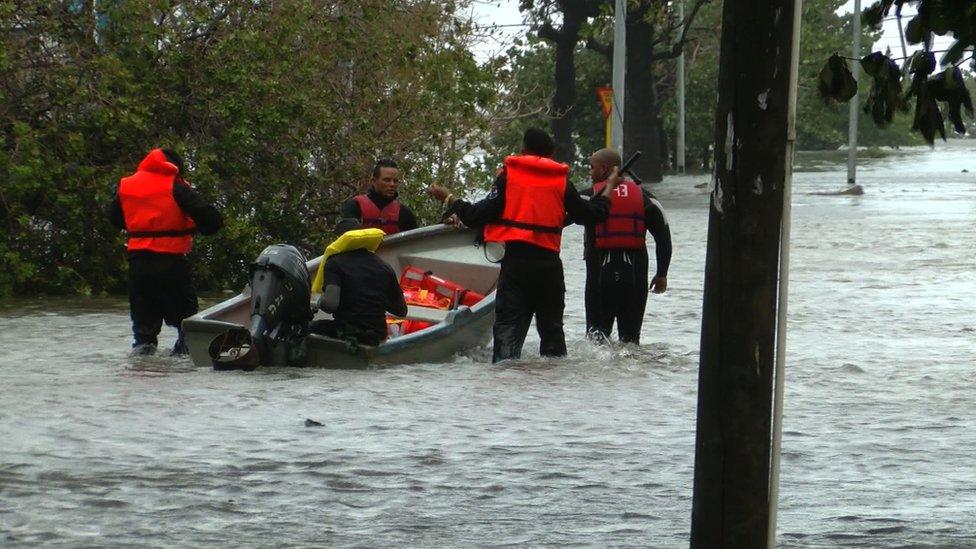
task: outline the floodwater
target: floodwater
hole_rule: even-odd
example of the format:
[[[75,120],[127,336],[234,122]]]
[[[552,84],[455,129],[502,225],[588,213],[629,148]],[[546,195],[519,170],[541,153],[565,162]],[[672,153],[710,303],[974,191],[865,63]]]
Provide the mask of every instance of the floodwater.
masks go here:
[[[220,373],[165,356],[130,360],[127,305],[120,299],[10,301],[0,305],[0,546],[189,546],[200,545],[425,546],[550,545],[687,547],[690,534],[699,335],[708,196],[695,187],[705,176],[671,177],[655,190],[668,209],[676,247],[666,295],[651,295],[641,348],[595,347],[582,340],[580,230],[570,229],[565,238],[569,359],[539,360],[535,335],[530,335],[524,362],[492,366],[485,348],[445,364],[412,365],[373,371],[282,370]],[[789,334],[778,544],[782,547],[976,547],[976,166],[975,143],[969,140],[901,152],[862,164],[859,181],[867,190],[862,197],[813,195],[844,186],[843,157],[803,156],[795,181]]]

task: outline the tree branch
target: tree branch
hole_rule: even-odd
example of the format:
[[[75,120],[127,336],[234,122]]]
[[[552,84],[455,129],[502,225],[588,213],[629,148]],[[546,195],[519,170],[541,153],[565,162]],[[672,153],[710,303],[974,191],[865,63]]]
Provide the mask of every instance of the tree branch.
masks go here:
[[[555,42],[558,42],[560,38],[560,32],[554,28],[549,20],[545,20],[538,28],[538,33],[539,37],[548,40]]]
[[[603,43],[593,37],[590,37],[586,39],[585,47],[602,55],[609,60],[612,59],[612,55],[613,49],[611,44],[607,43]]]
[[[681,37],[674,43],[670,49],[654,53],[651,57],[651,61],[656,61],[674,58],[680,55],[683,49],[685,44],[688,40],[688,34],[693,22],[701,7],[711,0],[696,0],[690,14],[683,21]]]

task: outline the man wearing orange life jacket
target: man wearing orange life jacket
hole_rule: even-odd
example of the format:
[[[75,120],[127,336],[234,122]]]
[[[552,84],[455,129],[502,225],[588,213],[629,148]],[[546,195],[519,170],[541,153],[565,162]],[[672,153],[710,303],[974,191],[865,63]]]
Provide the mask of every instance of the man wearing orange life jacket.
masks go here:
[[[398,200],[398,189],[401,181],[397,164],[391,159],[381,159],[375,165],[367,192],[356,196],[346,201],[341,208],[341,217],[359,219],[363,228],[378,228],[389,234],[394,234],[400,231],[411,230],[418,226],[414,213]]]
[[[433,185],[429,192],[448,207],[445,217],[455,216],[466,225],[474,227],[483,226],[485,242],[502,242],[505,246],[496,293],[495,322],[493,328],[493,362],[519,357],[533,316],[540,336],[540,355],[545,356],[564,356],[566,352],[563,318],[565,291],[563,269],[559,254],[562,230],[567,213],[578,223],[598,223],[608,216],[609,204],[606,194],[620,179],[612,177],[607,192],[585,202],[567,178],[568,167],[551,159],[554,149],[551,137],[542,130],[531,128],[524,133],[521,154],[507,158],[488,197],[476,203],[457,200],[441,185]]]
[[[109,208],[109,218],[113,225],[127,232],[130,291],[130,313],[134,338],[133,349],[134,354],[154,354],[158,343],[157,338],[163,322],[178,329],[178,335],[172,354],[179,355],[187,353],[181,326],[181,321],[197,312],[198,308],[191,268],[185,255],[191,250],[195,231],[207,235],[217,233],[223,222],[221,214],[201,197],[182,177],[183,167],[181,157],[169,149],[153,149],[140,163],[135,173],[120,180],[116,194]]]
[[[610,216],[602,223],[586,225],[584,254],[587,274],[585,293],[585,302],[587,334],[608,339],[616,321],[620,342],[639,344],[648,291],[663,293],[667,287],[667,274],[672,252],[671,234],[662,204],[633,182],[628,180],[620,184],[610,195]],[[590,156],[590,175],[595,185],[580,192],[584,195],[601,193],[609,174],[621,164],[620,153],[611,149],[602,149]],[[648,257],[646,243],[646,232],[650,232],[655,242],[656,274],[648,287]]]

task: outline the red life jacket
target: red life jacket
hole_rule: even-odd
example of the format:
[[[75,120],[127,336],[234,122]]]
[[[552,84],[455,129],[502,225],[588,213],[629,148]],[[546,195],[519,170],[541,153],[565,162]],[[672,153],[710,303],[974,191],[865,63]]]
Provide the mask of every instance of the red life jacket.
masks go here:
[[[365,194],[361,194],[354,197],[359,206],[362,228],[378,228],[382,230],[387,234],[394,234],[400,231],[399,225],[400,205],[399,201],[394,199],[380,210],[374,202]]]
[[[500,219],[485,226],[484,234],[485,240],[498,242],[523,241],[559,253],[565,214],[566,177],[569,170],[568,166],[544,157],[528,155],[508,156],[505,161],[506,171],[505,206]]]
[[[178,168],[167,160],[161,149],[153,149],[140,163],[135,173],[120,180],[118,194],[128,237],[127,247],[128,251],[143,250],[162,253],[183,254],[191,251],[195,229],[194,221],[181,210],[173,195],[173,184],[177,180]],[[180,179],[177,184],[187,184]]]
[[[644,221],[644,207],[643,194],[641,188],[631,181],[625,180],[609,194],[610,206],[610,212],[607,220],[595,226],[595,245],[597,249],[638,249],[646,246],[646,227]],[[600,193],[606,185],[606,181],[596,183],[593,188],[594,196]]]

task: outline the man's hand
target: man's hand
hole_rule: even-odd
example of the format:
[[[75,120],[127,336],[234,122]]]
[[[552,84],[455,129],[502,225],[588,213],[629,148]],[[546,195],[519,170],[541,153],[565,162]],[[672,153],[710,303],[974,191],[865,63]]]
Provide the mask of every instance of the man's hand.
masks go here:
[[[607,181],[606,186],[611,190],[615,189],[623,180],[623,176],[619,171],[618,167],[614,167]]]
[[[649,290],[655,293],[659,294],[665,292],[667,288],[667,277],[653,277]]]
[[[451,226],[457,229],[461,228],[463,226],[457,214],[451,214],[443,219],[442,222],[443,224]]]
[[[619,172],[617,167],[613,167],[606,181],[606,184],[598,196],[602,196],[607,197],[611,191],[617,187],[623,180],[622,176]]]
[[[435,183],[430,185],[427,192],[440,202],[442,202],[451,194],[447,188],[441,185]]]

